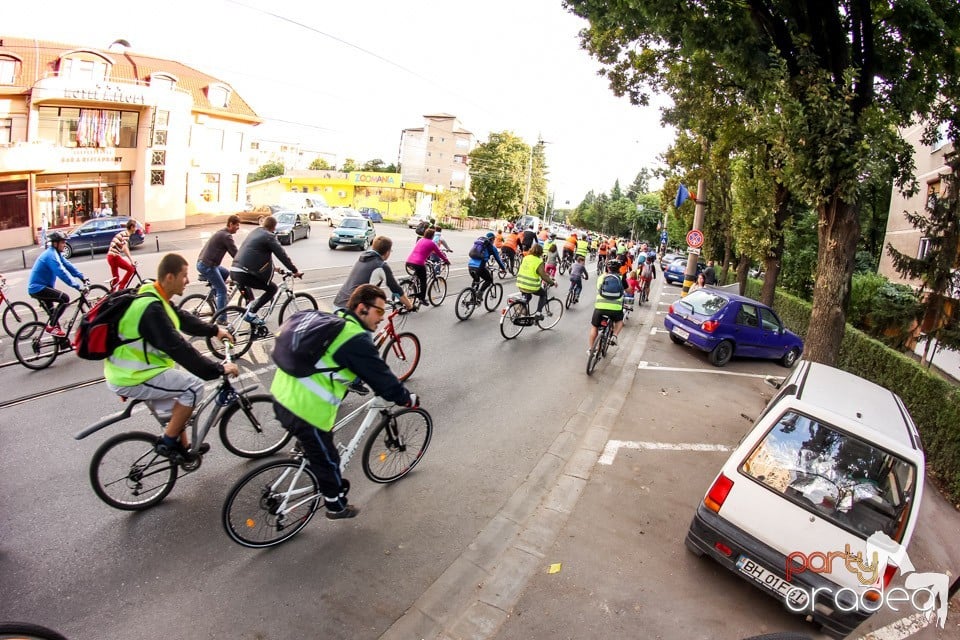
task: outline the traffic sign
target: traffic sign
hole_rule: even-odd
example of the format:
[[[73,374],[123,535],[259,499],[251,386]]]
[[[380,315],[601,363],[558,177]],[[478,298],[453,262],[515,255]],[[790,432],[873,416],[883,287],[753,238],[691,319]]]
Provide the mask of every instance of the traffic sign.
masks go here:
[[[666,230],[662,230],[660,236],[660,241],[665,243],[668,239],[668,235]]]
[[[688,246],[687,250],[689,254],[698,255],[702,254],[701,253],[701,249],[698,247]]]
[[[688,232],[686,236],[686,242],[690,247],[699,248],[703,245],[704,239],[703,233],[700,230],[694,229]]]

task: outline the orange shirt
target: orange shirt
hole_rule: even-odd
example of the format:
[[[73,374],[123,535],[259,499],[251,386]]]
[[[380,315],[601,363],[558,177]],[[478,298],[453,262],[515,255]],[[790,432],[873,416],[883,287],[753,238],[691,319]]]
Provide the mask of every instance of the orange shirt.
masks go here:
[[[564,248],[572,251],[576,251],[577,242],[577,238],[572,235],[568,237],[564,244]]]
[[[499,249],[503,246],[504,242],[503,234],[500,232],[498,232],[495,237],[494,242],[494,246]]]
[[[518,246],[519,240],[518,234],[511,232],[504,237],[503,241],[503,245],[510,248],[515,252]]]

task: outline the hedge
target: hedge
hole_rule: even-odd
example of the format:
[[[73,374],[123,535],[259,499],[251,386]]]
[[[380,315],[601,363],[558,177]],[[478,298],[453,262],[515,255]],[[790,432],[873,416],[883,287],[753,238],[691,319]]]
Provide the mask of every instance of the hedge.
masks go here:
[[[953,504],[960,503],[960,389],[924,368],[916,361],[847,324],[836,363],[837,367],[873,382],[895,392],[903,400],[919,430],[925,451],[928,469],[931,475],[937,477]],[[804,337],[809,326],[812,305],[807,301],[778,289],[775,293],[774,307],[786,327]],[[749,279],[745,295],[759,300],[762,281]]]

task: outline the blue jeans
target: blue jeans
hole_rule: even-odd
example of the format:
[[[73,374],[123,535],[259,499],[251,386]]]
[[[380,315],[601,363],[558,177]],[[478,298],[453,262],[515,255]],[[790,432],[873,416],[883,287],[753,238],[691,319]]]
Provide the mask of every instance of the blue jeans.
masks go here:
[[[229,270],[222,266],[209,267],[198,260],[197,267],[197,271],[206,278],[216,294],[216,310],[219,310],[226,306],[227,299],[227,290],[225,282],[225,278],[229,275]]]

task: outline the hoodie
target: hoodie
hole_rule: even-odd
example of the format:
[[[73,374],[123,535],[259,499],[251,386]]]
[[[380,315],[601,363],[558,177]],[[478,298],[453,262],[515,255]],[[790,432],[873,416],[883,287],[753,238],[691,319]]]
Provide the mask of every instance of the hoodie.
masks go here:
[[[394,276],[391,269],[379,253],[371,249],[362,253],[339,291],[334,299],[333,304],[335,308],[346,308],[350,296],[356,288],[363,284],[373,284],[382,288],[386,286],[392,293],[398,296],[402,295],[403,291]]]

